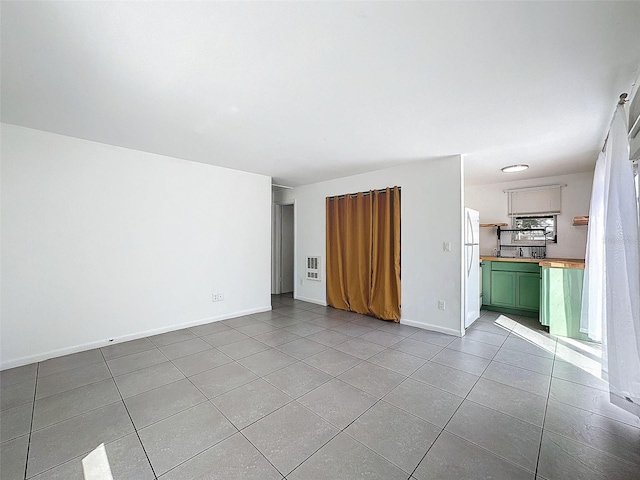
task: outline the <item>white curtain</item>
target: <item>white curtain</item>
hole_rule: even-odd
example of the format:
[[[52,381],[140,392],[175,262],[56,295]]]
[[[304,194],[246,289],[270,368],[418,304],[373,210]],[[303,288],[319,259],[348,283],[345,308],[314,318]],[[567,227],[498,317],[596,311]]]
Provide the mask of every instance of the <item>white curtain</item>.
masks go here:
[[[593,187],[589,224],[581,329],[593,339],[603,343],[603,369],[607,373],[611,392],[640,405],[640,226],[638,222],[637,202],[632,165],[629,159],[629,146],[624,108],[618,105],[611,127],[605,149],[597,161]]]
[[[586,252],[580,330],[594,341],[601,342],[603,337],[603,321],[605,317],[605,298],[603,294],[605,290],[604,265],[604,247],[605,241],[604,228],[605,182],[605,166],[610,149],[600,154],[595,167],[589,215],[587,245]]]

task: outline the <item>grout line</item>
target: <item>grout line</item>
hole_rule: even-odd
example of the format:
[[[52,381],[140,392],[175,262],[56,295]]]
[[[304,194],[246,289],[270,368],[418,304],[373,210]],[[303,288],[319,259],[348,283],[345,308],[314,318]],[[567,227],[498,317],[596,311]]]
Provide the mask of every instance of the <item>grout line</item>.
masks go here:
[[[41,400],[65,393],[67,393],[77,389],[91,385],[95,385],[95,384],[109,379],[113,379],[114,378],[111,374],[110,370],[107,371],[109,371],[109,377],[94,381],[65,390],[51,394],[41,397],[36,397],[37,400]],[[108,365],[107,368],[108,369]]]
[[[130,340],[115,342],[110,342],[106,345],[102,347],[98,347],[102,354],[105,362],[108,361],[135,353],[139,353],[156,348],[158,347],[154,343],[149,340],[149,337],[141,337]],[[145,343],[141,350],[132,352],[130,353],[116,354],[116,356],[106,359],[103,349],[109,349],[116,346],[122,346],[122,345],[134,343],[135,342]]]
[[[40,378],[47,378],[59,374],[65,374],[70,373],[77,369],[94,365],[97,365],[101,363],[106,363],[103,356],[103,360],[96,362],[84,363],[81,365],[67,369],[50,373],[40,376]],[[100,350],[99,346],[98,348],[82,351],[76,353],[84,353],[93,350]],[[54,357],[47,360],[54,360],[58,358],[63,358],[61,357]],[[37,362],[39,366],[41,362]],[[74,353],[69,355],[75,355]],[[103,353],[100,351],[101,355]],[[39,373],[39,367],[38,370]]]
[[[180,466],[200,455],[215,447],[223,442],[240,433],[236,428],[236,432],[216,442],[205,449],[186,459],[165,472],[161,476],[166,475]],[[231,424],[234,429],[235,425]],[[156,479],[158,478],[153,472]]]
[[[29,435],[28,439],[27,450],[25,459],[24,476],[25,480],[27,477],[27,471],[29,463],[30,446],[31,442],[31,438],[33,431],[33,422],[35,409],[38,378],[39,369],[40,365],[40,362],[38,362],[36,368],[36,374],[34,388],[33,400],[31,416],[31,421],[29,431]]]
[[[482,356],[468,351],[460,350],[454,348],[450,348],[447,346],[431,358],[433,358],[440,354],[445,350],[449,351],[450,352],[456,352],[461,354],[468,355],[485,360],[492,361],[494,361],[494,359],[498,352],[494,353],[491,358],[487,358],[486,356]],[[498,351],[499,351],[501,347],[498,347]],[[451,367],[454,368],[456,367]]]
[[[544,427],[546,419],[546,415],[548,407],[551,387],[553,376],[553,370],[555,367],[555,350],[554,353],[554,357],[550,376],[549,385],[547,392],[547,396],[542,421],[542,426],[540,436],[540,440],[538,448],[538,452],[536,460],[535,474],[537,477],[539,467],[541,450],[544,433]]]
[[[204,351],[193,353],[195,354],[184,356],[186,357],[180,357],[169,361],[186,377],[199,375],[219,367],[235,362],[235,360],[227,355],[216,347],[212,347],[212,348]],[[201,354],[205,352],[209,352],[213,349],[230,360],[229,361],[204,370],[187,376],[174,362],[175,361],[190,357],[196,355]]]
[[[112,374],[112,379],[121,398],[121,401],[126,412],[129,417],[131,424],[137,437],[148,463],[154,477],[157,478],[157,475],[144,445],[141,439],[137,428],[132,418],[128,408],[125,402],[121,392]],[[104,354],[101,352],[104,359]],[[108,363],[106,368],[109,368]],[[111,372],[110,368],[109,370],[110,374]]]
[[[297,401],[304,396],[322,386],[329,382],[335,378],[329,374],[320,370],[315,367],[305,364],[306,365],[317,370],[322,373],[331,376],[328,380],[322,382],[322,383],[308,391],[296,397],[294,397],[289,394],[285,392],[277,386],[273,384],[268,380],[263,377],[260,378],[270,385],[275,388],[279,391],[293,399],[295,401]],[[271,375],[270,373],[266,376]],[[291,364],[294,365],[296,364]]]
[[[492,410],[492,411],[511,418],[523,423],[525,423],[541,430],[544,428],[540,425],[535,424],[530,421],[521,418],[511,414],[503,412],[494,408],[490,406],[485,405],[471,399],[465,397],[465,401],[469,402],[477,406],[487,409]],[[469,439],[468,442],[473,443]],[[493,453],[497,456],[498,454]],[[545,397],[540,397],[543,398]]]
[[[544,395],[537,394],[530,391],[505,382],[506,381],[497,380],[487,377],[483,377],[487,380],[489,380],[521,391],[544,398]],[[550,386],[553,376],[549,375],[539,374],[539,373],[508,364],[504,364],[499,362],[495,362],[507,366],[519,369],[525,372],[533,373],[540,376],[548,377]]]
[[[136,372],[165,363],[170,361],[164,353],[160,349],[156,347],[156,350],[163,356],[165,360],[149,365],[144,366],[139,368],[135,368],[132,370],[114,375],[109,365],[105,360],[105,363],[110,373],[112,378],[120,377],[126,375]],[[150,352],[153,350],[147,350],[136,353],[145,353]],[[117,358],[125,358],[125,356]],[[136,355],[135,354],[130,355]]]
[[[589,414],[591,415],[595,415],[604,419],[625,425],[625,426],[636,429],[636,430],[640,430],[640,425],[632,424],[622,420],[605,415],[605,414],[589,410],[581,406],[576,406],[575,404],[569,403],[565,401],[554,399],[554,401]],[[600,392],[604,392],[603,390],[599,390]],[[592,388],[591,386],[587,388]],[[582,443],[581,441],[577,443]],[[553,432],[551,433],[558,434]]]
[[[252,421],[246,425],[239,429],[233,422],[213,401],[213,399],[208,400],[234,427],[239,432],[241,432],[252,425],[256,423],[264,418],[294,402],[298,401],[297,400],[285,394],[289,398],[286,402],[267,414],[257,419]]]
[[[241,367],[247,369],[245,367],[234,360],[232,361],[197,374],[192,375],[191,377],[185,376],[199,392],[203,394],[209,401],[219,396],[224,394],[235,390],[252,382],[261,377],[259,377],[249,380],[226,391],[216,395],[210,397],[192,381],[192,377],[211,371],[218,368],[230,365],[232,363],[239,365]],[[255,373],[248,369],[247,370],[254,375],[256,375]]]
[[[573,384],[599,391],[609,393],[609,391],[604,389],[585,384],[578,381],[568,379],[556,376],[552,376],[552,379],[554,379]],[[555,367],[555,361],[554,363],[554,369]],[[591,373],[588,374],[593,376]],[[588,372],[585,371],[585,373],[589,373]],[[579,368],[581,367],[577,367],[575,368]],[[597,378],[599,377],[594,377]],[[579,408],[581,407],[576,407]]]
[[[628,459],[623,458],[613,453],[605,451],[595,446],[584,443],[584,442],[568,436],[564,434],[552,431],[548,431],[553,435],[566,439],[572,442],[596,451],[607,457],[611,457],[620,462],[622,462],[631,466],[640,467],[640,462],[635,462]],[[587,465],[584,465],[593,473],[598,473],[591,468]],[[546,476],[541,478],[547,478]]]
[[[55,422],[36,429],[31,431],[37,432],[59,424],[69,420],[71,420],[81,416],[112,405],[122,400],[115,400],[111,402],[91,409],[90,409],[69,417],[56,421]],[[94,383],[89,385],[95,385]],[[106,379],[105,381],[111,379]],[[66,391],[62,393],[67,393]]]
[[[453,436],[482,450],[488,454],[498,458],[530,474],[534,474],[534,480],[536,477],[534,471],[522,466],[507,458],[501,455],[494,452],[483,446],[477,444],[461,436],[449,431],[447,431],[448,434]]]

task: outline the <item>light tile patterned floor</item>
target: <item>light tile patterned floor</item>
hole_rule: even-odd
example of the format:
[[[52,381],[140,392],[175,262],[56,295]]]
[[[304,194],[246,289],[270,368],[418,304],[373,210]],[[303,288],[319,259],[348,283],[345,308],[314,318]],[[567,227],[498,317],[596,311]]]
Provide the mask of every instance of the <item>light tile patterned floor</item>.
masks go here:
[[[4,371],[0,375],[0,477],[4,479],[83,479],[81,458],[104,442],[115,479],[211,479],[412,479],[635,479],[640,478],[640,420],[609,404],[606,383],[597,377],[598,347],[551,336],[527,319],[485,312],[462,339],[298,301],[286,295],[274,297],[272,311],[163,334]]]

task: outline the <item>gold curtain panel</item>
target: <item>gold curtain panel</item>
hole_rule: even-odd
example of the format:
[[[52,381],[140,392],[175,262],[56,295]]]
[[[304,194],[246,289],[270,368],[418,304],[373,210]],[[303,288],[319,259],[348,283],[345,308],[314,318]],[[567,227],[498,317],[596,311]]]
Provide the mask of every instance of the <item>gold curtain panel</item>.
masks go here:
[[[397,187],[326,198],[326,247],[327,269],[327,303],[336,308],[375,316],[382,319],[399,322],[401,301],[400,278],[400,189]]]

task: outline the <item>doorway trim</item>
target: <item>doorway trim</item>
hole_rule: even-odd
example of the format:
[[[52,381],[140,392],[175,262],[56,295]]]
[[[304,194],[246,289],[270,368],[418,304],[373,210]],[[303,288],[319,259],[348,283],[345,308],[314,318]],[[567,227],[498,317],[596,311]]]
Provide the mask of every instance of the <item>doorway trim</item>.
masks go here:
[[[293,205],[293,220],[294,224],[293,229],[294,257],[293,268],[294,266],[293,277],[293,297],[297,299],[298,283],[297,226],[297,214],[296,199],[283,201],[273,201],[273,208],[272,235],[272,265],[271,288],[272,294],[281,294],[282,240],[282,206]]]

